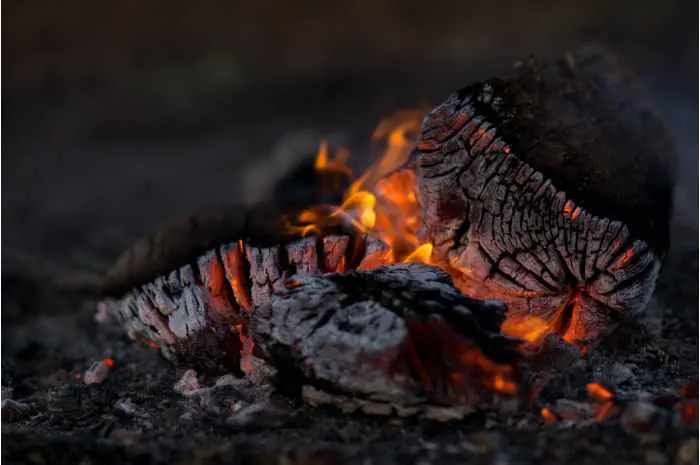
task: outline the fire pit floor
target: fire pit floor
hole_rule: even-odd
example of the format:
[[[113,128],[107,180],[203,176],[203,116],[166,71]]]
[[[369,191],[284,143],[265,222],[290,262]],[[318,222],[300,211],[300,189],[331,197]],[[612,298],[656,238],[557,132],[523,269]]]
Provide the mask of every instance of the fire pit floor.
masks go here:
[[[157,351],[125,341],[120,328],[105,327],[94,322],[94,306],[85,304],[79,313],[74,312],[82,304],[56,294],[42,284],[16,276],[4,276],[3,398],[21,402],[3,404],[2,455],[4,463],[86,463],[115,464],[140,463],[416,463],[497,463],[638,464],[697,463],[697,423],[686,427],[673,422],[675,412],[652,400],[677,391],[697,373],[697,246],[675,245],[651,305],[649,319],[625,326],[564,373],[554,368],[530,413],[509,416],[477,412],[457,421],[442,422],[357,413],[348,414],[331,407],[314,408],[274,396],[266,402],[241,401],[237,384],[228,378],[213,380],[174,369]],[[593,381],[603,382],[621,399],[616,411],[603,421],[583,418],[591,404],[584,386]],[[85,385],[85,372],[97,361],[90,376],[106,376],[101,384]],[[546,421],[540,410],[546,406],[557,414]],[[623,399],[647,399],[634,403],[623,403]]]

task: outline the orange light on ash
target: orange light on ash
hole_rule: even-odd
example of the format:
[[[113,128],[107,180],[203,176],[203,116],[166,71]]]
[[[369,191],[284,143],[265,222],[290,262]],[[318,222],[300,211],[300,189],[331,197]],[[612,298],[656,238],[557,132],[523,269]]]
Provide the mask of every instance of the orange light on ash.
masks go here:
[[[611,417],[616,413],[618,409],[616,405],[613,402],[609,401],[597,406],[595,416],[597,422],[601,422],[601,423],[605,421]]]
[[[586,390],[590,397],[596,400],[603,402],[611,401],[614,397],[613,393],[601,384],[596,382],[586,384]]]
[[[109,368],[113,368],[114,364],[114,360],[110,358],[105,358],[100,362],[104,365]]]
[[[514,382],[507,379],[504,375],[500,374],[496,374],[494,378],[494,383],[493,388],[497,391],[503,394],[514,395],[517,391],[517,386]]]
[[[620,268],[627,264],[634,256],[635,254],[633,249],[631,248],[630,248],[617,260],[616,265],[617,268]]]
[[[572,201],[568,200],[567,200],[564,205],[563,210],[563,214],[569,216],[573,214],[575,207]]]

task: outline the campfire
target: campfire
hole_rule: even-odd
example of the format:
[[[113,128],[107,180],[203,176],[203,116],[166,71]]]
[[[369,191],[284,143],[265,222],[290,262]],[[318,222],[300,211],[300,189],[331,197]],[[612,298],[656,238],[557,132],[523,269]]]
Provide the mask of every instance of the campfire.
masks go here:
[[[353,172],[349,150],[322,141],[314,162],[314,194],[303,207],[290,209],[272,202],[196,218],[138,243],[121,258],[103,285],[102,313],[117,316],[130,338],[160,350],[166,358],[202,373],[235,374],[237,388],[256,398],[263,392],[279,391],[313,405],[332,403],[343,410],[449,419],[478,410],[537,411],[545,422],[606,420],[633,402],[592,379],[580,386],[591,396],[586,406],[546,405],[538,397],[551,373],[579,359],[616,329],[645,311],[667,251],[671,182],[663,162],[668,145],[648,110],[598,82],[599,64],[583,56],[545,65],[530,61],[508,75],[466,86],[430,112],[404,111],[380,123],[372,137],[384,149],[381,157],[360,175]],[[679,393],[674,402],[685,417],[698,408]],[[336,196],[337,205],[315,201]],[[648,128],[640,136],[638,124]]]

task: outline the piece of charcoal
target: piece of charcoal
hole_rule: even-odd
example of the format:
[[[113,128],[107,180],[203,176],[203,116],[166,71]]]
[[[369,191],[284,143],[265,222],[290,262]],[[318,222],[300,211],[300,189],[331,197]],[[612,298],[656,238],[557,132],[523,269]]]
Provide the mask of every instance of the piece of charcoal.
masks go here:
[[[434,244],[433,259],[453,276],[456,287],[476,298],[502,300],[508,304],[509,320],[517,323],[536,316],[565,340],[583,345],[612,330],[622,320],[643,311],[651,296],[668,244],[674,169],[674,148],[662,124],[634,92],[632,83],[610,55],[587,49],[550,64],[528,61],[509,74],[470,85],[453,94],[425,118],[417,148],[409,166],[415,167],[423,215],[422,235]]]
[[[435,268],[415,263],[382,267],[369,271],[352,271],[316,276],[296,275],[287,281],[284,288],[271,295],[268,303],[253,312],[250,330],[256,346],[278,370],[279,385],[287,388],[309,384],[321,390],[349,395],[370,401],[402,405],[423,404],[462,405],[474,408],[489,406],[500,397],[516,397],[520,389],[516,367],[518,341],[500,335],[497,330],[505,315],[505,306],[494,302],[482,302],[466,297],[453,287],[447,274]]]
[[[381,258],[388,248],[377,239],[358,234],[342,223],[326,225],[329,233],[303,237],[287,231],[278,211],[265,209],[259,204],[255,212],[247,212],[243,209],[222,210],[219,215],[187,220],[178,227],[172,227],[138,242],[124,254],[107,278],[103,287],[107,296],[100,304],[101,308],[121,321],[129,337],[160,349],[165,357],[179,363],[209,372],[238,372],[242,355],[245,362],[252,354],[253,346],[245,335],[249,312],[266,303],[271,293],[281,288],[285,279],[293,274],[315,274],[331,271],[341,271],[349,267],[376,267],[383,263]],[[224,218],[226,210],[234,212],[228,219]]]

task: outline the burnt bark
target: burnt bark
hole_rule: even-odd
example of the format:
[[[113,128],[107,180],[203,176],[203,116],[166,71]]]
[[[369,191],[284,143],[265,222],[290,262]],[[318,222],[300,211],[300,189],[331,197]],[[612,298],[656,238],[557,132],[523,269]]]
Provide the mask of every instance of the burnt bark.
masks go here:
[[[377,251],[383,250],[376,240],[363,235],[342,234],[312,236],[285,241],[279,244],[255,245],[247,238],[225,243],[189,259],[190,262],[141,284],[132,285],[128,292],[116,298],[107,298],[100,302],[108,314],[116,315],[131,339],[140,340],[151,346],[158,346],[166,358],[211,371],[229,371],[238,369],[241,353],[251,350],[245,335],[250,311],[268,302],[271,293],[280,290],[288,277],[339,271],[344,271],[347,266],[378,267]],[[145,268],[149,268],[148,253],[142,257],[134,255],[140,250],[138,246],[126,255],[137,257],[130,262],[139,264],[141,259]],[[155,253],[168,248],[153,246]],[[182,246],[182,235],[174,239]],[[152,267],[164,266],[162,261]]]
[[[455,93],[426,117],[412,165],[416,170],[423,213],[423,235],[434,244],[433,258],[453,275],[457,287],[475,297],[507,301],[512,318],[540,317],[568,341],[583,343],[611,330],[622,319],[641,312],[651,296],[667,246],[673,182],[673,148],[662,125],[631,89],[631,84],[609,56],[582,52],[553,63],[527,62],[508,75],[473,84]]]
[[[449,275],[437,269],[417,264],[384,266],[370,271],[351,271],[320,276],[295,276],[263,306],[253,311],[250,330],[257,348],[277,367],[281,367],[279,383],[283,385],[307,383],[323,391],[402,406],[426,404],[458,405],[472,409],[491,405],[496,399],[518,396],[517,374],[514,365],[517,359],[517,341],[500,335],[498,331],[505,314],[505,307],[499,302],[474,300],[463,295],[451,285]]]

